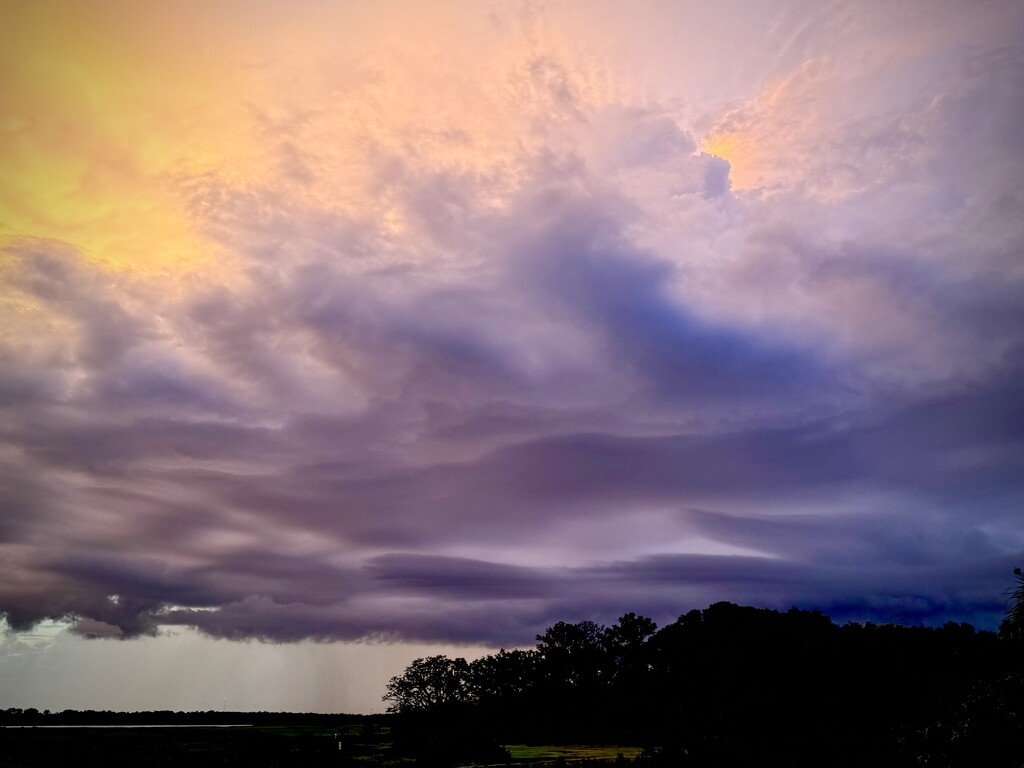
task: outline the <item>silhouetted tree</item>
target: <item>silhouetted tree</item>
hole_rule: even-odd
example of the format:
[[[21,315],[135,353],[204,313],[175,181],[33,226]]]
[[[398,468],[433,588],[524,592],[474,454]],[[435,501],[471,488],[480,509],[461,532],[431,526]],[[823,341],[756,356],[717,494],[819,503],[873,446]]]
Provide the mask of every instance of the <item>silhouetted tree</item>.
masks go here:
[[[536,651],[517,650],[507,651],[502,649],[499,653],[482,657],[470,663],[469,690],[472,699],[482,704],[509,701],[523,695],[535,685],[537,680],[537,665],[540,657]]]
[[[389,701],[388,712],[397,713],[424,712],[440,707],[468,702],[469,698],[468,682],[471,668],[464,658],[451,659],[442,655],[415,659],[401,675],[390,678],[383,701]]]
[[[652,619],[630,612],[620,617],[617,622],[604,631],[603,642],[617,680],[639,673],[648,671],[648,660],[645,652],[645,645],[648,639],[656,633],[657,625]]]
[[[502,651],[471,663],[439,657],[418,660],[388,684],[389,711],[398,713],[405,753],[441,764],[465,764],[467,755],[494,755],[493,744],[507,741],[648,744],[643,762],[655,766],[832,766],[975,765],[1024,768],[1004,758],[1024,752],[1024,686],[1018,646],[964,624],[949,623],[940,628],[863,624],[836,625],[820,612],[794,609],[783,612],[722,602],[688,613],[659,630],[651,619],[629,612],[607,629],[591,621],[556,623],[538,636],[536,650]],[[1019,570],[1012,604],[1001,633],[1008,637],[1021,630],[1024,578]],[[970,755],[984,755],[984,761],[972,763]]]
[[[1000,626],[999,633],[1002,638],[1017,641],[1024,641],[1024,573],[1018,566],[1013,572],[1017,584],[1009,591],[1010,603],[1003,621]]]
[[[576,688],[591,688],[607,672],[604,642],[604,627],[588,620],[573,624],[561,621],[546,630],[544,634],[537,636],[537,651],[540,656],[540,666],[548,682],[556,687],[566,686]]]

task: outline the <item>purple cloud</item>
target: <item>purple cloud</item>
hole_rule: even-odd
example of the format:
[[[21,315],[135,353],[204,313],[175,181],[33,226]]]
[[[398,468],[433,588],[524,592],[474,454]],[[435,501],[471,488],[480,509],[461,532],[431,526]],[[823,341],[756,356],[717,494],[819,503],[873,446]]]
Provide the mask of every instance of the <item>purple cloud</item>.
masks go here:
[[[2,264],[11,329],[0,346],[0,610],[17,630],[46,618],[70,618],[84,635],[132,637],[183,624],[223,638],[445,641],[518,645],[554,621],[646,613],[661,621],[716,600],[823,609],[839,619],[998,623],[1006,577],[1024,554],[1019,506],[1024,470],[1020,160],[1022,58],[1018,46],[921,44],[945,64],[895,63],[893,94],[871,85],[879,54],[848,78],[852,101],[828,113],[842,79],[843,45],[832,63],[810,53],[818,17],[789,41],[801,63],[712,114],[691,114],[680,103],[620,104],[557,57],[526,52],[494,99],[515,123],[515,142],[493,139],[488,114],[461,130],[435,131],[432,114],[352,143],[350,163],[363,174],[365,208],[332,204],[315,190],[336,157],[303,133],[336,126],[317,113],[260,118],[278,184],[209,173],[174,177],[192,227],[228,255],[176,285],[98,266],[71,243],[25,236],[6,244]],[[715,132],[733,136],[736,153],[709,154]]]

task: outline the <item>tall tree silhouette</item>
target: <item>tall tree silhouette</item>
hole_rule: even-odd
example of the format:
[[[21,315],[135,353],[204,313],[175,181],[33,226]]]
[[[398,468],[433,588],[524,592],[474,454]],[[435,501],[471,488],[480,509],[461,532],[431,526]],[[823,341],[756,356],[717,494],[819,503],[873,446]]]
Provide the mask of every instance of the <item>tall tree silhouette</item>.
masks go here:
[[[465,703],[469,698],[468,682],[471,668],[464,658],[451,659],[442,655],[415,659],[401,675],[394,677],[388,682],[383,700],[391,702],[387,712],[401,713],[424,712],[455,704]]]
[[[561,621],[546,630],[544,634],[537,636],[537,649],[541,658],[541,667],[548,682],[556,688],[563,687],[582,689],[591,688],[608,675],[606,654],[604,644],[604,627],[588,620],[573,624]]]
[[[1009,591],[1010,601],[1005,618],[1000,626],[1000,635],[1005,638],[1017,641],[1024,640],[1024,572],[1018,566],[1014,571],[1016,586]]]

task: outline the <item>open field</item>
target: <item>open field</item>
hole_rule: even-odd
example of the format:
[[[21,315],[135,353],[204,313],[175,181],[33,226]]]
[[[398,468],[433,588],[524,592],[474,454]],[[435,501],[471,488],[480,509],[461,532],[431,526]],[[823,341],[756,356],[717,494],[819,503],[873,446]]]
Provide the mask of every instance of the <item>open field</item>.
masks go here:
[[[639,755],[642,751],[640,747],[591,745],[531,745],[514,744],[505,746],[515,762],[537,765],[552,763],[560,759],[567,761],[596,760],[615,760],[620,756],[631,760]]]
[[[218,726],[26,727],[0,729],[0,753],[6,768],[31,768],[54,765],[72,760],[79,766],[143,765],[152,766],[288,766],[323,765],[376,767],[414,765],[414,761],[391,755],[391,731],[386,726],[368,729],[347,724],[336,728],[317,726],[254,726],[240,725],[233,727]],[[579,745],[535,745],[513,744],[506,746],[514,764],[535,766],[573,764],[586,760],[615,761],[620,755],[626,759],[635,758],[641,751],[638,747]]]
[[[250,766],[286,766],[338,762],[338,742],[333,729],[318,727],[241,727],[182,727],[8,728],[0,730],[0,751],[3,755],[3,764],[9,768],[24,768],[53,765],[71,760],[81,766],[141,765],[154,766],[214,766],[239,764]]]

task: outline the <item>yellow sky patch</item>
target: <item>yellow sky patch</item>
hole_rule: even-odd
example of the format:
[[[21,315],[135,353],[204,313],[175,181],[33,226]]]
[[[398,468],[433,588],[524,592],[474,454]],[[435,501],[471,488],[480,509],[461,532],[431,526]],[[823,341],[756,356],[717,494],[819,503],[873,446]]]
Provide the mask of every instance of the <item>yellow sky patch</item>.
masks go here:
[[[242,111],[222,94],[230,93],[238,73],[209,71],[209,56],[181,54],[182,38],[159,33],[160,19],[126,15],[119,4],[37,3],[6,4],[0,11],[0,168],[0,241],[24,236],[59,239],[78,249],[88,260],[116,268],[142,272],[176,270],[208,261],[213,247],[191,227],[175,182],[183,175],[215,168],[223,174],[246,165],[247,137],[237,122]]]
[[[750,189],[758,186],[758,179],[755,166],[752,160],[754,155],[748,138],[738,133],[712,133],[703,139],[701,143],[701,151],[727,160],[730,164],[729,177],[732,189],[737,190]]]

